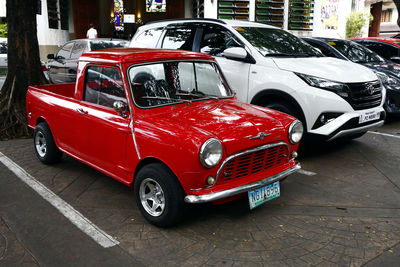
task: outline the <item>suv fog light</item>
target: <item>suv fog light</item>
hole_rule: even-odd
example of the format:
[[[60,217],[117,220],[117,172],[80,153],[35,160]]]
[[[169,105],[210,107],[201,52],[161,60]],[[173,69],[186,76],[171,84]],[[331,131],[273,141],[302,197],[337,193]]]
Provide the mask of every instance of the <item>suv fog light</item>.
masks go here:
[[[215,182],[215,180],[213,176],[208,176],[206,182],[208,185],[213,185]]]
[[[316,129],[323,126],[328,123],[332,121],[343,114],[344,113],[340,113],[328,112],[327,113],[323,113],[319,116],[314,125],[312,128],[312,129]]]
[[[296,151],[292,151],[291,155],[292,153],[292,158],[294,159],[298,157],[298,153]]]

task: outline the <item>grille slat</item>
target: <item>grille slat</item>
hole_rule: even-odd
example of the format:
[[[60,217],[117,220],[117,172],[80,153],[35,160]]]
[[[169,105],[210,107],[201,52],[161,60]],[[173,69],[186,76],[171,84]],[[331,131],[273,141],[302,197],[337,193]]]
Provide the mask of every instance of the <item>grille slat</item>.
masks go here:
[[[218,180],[219,183],[234,181],[235,179],[260,172],[283,163],[288,160],[288,150],[287,146],[283,145],[279,145],[274,147],[268,148],[232,159],[222,167],[221,176]]]
[[[382,98],[382,90],[380,82],[368,82],[366,83],[355,83],[347,84],[351,92],[350,96],[347,100],[355,110],[357,110],[376,107],[380,105]]]

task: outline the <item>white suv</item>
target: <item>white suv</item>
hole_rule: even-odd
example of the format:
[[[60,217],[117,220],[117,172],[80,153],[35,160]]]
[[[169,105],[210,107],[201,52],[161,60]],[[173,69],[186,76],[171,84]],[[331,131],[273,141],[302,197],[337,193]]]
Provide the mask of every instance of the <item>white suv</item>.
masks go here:
[[[359,137],[371,128],[380,126],[384,123],[385,113],[382,107],[386,92],[375,74],[367,68],[357,64],[339,59],[326,57],[300,39],[286,31],[259,23],[236,21],[225,21],[209,19],[184,19],[149,23],[139,28],[130,43],[130,47],[180,49],[206,53],[215,56],[224,74],[232,88],[236,91],[238,99],[245,102],[278,110],[293,115],[302,121],[309,135],[320,137],[324,140],[332,140],[341,136]]]

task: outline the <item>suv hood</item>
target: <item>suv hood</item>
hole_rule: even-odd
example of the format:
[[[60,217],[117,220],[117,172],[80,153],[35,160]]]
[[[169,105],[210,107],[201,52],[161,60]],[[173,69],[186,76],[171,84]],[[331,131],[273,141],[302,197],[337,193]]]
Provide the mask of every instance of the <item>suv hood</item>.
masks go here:
[[[377,76],[369,69],[365,67],[355,63],[339,59],[328,57],[309,57],[305,58],[299,57],[301,58],[272,58],[275,63],[280,69],[304,74],[327,79],[344,83],[357,83],[378,80]]]
[[[222,142],[228,155],[236,153],[240,151],[255,147],[268,143],[280,141],[288,142],[287,137],[286,130],[284,126],[293,121],[293,118],[286,114],[277,111],[261,108],[234,100],[219,100],[218,102],[210,101],[188,105],[173,114],[169,120],[170,125],[179,124],[195,128],[203,132],[205,131],[219,138]],[[262,139],[249,139],[256,136],[261,132],[270,135]]]

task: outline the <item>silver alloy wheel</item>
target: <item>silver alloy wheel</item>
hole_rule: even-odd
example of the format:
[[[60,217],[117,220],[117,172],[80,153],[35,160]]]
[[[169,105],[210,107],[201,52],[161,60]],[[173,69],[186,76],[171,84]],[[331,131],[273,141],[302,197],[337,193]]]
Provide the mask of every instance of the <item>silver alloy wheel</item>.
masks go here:
[[[150,178],[146,178],[141,182],[139,190],[139,194],[140,200],[144,209],[152,216],[156,217],[160,216],[163,212],[165,208],[165,198],[164,193],[160,185],[154,179]]]
[[[36,150],[39,155],[39,156],[43,158],[46,154],[47,150],[47,145],[46,140],[42,132],[40,131],[38,131],[35,136],[35,146]]]

